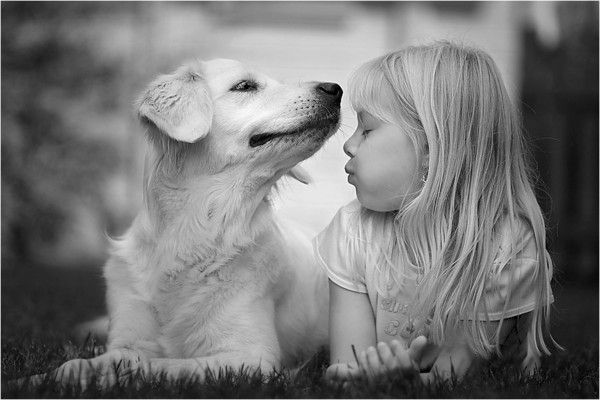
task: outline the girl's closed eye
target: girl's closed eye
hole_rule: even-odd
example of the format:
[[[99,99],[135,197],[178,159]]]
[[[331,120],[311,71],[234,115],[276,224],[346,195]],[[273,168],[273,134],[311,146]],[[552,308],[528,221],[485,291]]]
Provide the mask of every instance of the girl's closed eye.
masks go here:
[[[362,135],[365,136],[366,136],[373,130],[363,129],[363,130]]]

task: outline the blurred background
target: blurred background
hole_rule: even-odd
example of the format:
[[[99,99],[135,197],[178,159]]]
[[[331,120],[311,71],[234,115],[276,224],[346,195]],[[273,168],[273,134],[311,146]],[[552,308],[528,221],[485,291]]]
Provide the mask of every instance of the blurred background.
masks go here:
[[[43,335],[54,329],[68,329],[75,323],[104,312],[101,268],[106,256],[107,238],[122,235],[140,207],[143,157],[145,146],[143,132],[134,117],[133,103],[140,92],[156,75],[174,70],[188,59],[234,58],[284,81],[320,80],[337,82],[345,88],[350,71],[369,59],[406,45],[428,43],[437,39],[448,39],[483,48],[493,56],[525,120],[526,136],[539,174],[536,189],[548,223],[548,247],[557,265],[557,292],[573,288],[571,297],[556,295],[559,318],[576,318],[586,305],[597,347],[598,305],[598,2],[448,2],[2,2],[1,7],[1,179],[2,327],[3,350],[7,338],[17,335]],[[315,180],[309,187],[287,180],[276,200],[278,212],[297,221],[308,233],[316,233],[325,226],[338,208],[355,197],[353,189],[346,182],[342,144],[357,124],[347,99],[343,100],[343,129],[314,157],[303,164]]]

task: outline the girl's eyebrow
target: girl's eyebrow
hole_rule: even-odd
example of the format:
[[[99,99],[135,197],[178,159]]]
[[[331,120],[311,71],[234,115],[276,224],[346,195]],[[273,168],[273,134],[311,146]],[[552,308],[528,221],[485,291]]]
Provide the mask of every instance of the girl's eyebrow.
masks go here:
[[[367,112],[363,110],[360,110],[357,114],[357,118],[362,127],[366,125],[364,124],[373,124],[377,121],[372,115]]]
[[[358,122],[362,125],[364,122],[364,114],[362,110],[361,110],[357,112],[357,118]]]

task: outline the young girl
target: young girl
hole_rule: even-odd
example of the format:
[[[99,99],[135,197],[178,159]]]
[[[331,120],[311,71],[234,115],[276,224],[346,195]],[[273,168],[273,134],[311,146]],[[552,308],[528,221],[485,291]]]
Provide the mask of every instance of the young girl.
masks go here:
[[[358,128],[343,147],[350,159],[345,167],[349,183],[355,187],[357,199],[340,209],[327,228],[314,239],[316,253],[330,280],[330,341],[331,363],[326,376],[341,379],[363,374],[371,376],[393,369],[421,371],[422,379],[462,377],[474,360],[488,358],[492,353],[521,355],[522,367],[530,372],[538,366],[541,352],[547,353],[549,308],[553,300],[550,284],[553,266],[545,247],[545,223],[529,179],[519,122],[494,61],[485,52],[441,41],[429,46],[411,47],[379,57],[361,66],[349,81],[349,96],[358,116]]]

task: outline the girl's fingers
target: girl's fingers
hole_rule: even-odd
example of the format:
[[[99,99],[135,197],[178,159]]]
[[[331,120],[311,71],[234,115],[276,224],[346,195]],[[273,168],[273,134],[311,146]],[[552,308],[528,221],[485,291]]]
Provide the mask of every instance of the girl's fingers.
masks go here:
[[[389,372],[397,366],[395,357],[392,353],[391,348],[384,342],[379,342],[377,346],[378,353],[381,360],[383,364]]]
[[[384,368],[379,357],[377,350],[371,346],[365,351],[361,351],[357,356],[360,369],[362,374],[370,380],[372,380],[374,376],[379,374],[383,372]]]
[[[373,376],[382,373],[384,367],[379,356],[378,352],[376,348],[371,346],[367,350],[367,359],[369,366],[370,371]]]
[[[390,343],[390,349],[394,357],[398,357],[403,353],[407,352],[406,346],[405,344],[400,342],[400,341],[393,339]]]
[[[409,355],[408,351],[405,346],[405,345],[396,340],[392,340],[391,345],[391,350],[395,357],[396,361],[396,368],[399,368],[403,370],[413,369],[413,365]]]
[[[330,365],[326,370],[325,377],[327,380],[338,381],[348,380],[354,378],[358,378],[362,374],[361,371],[356,363],[352,362],[353,363],[339,363]]]
[[[359,367],[356,363],[352,362],[347,364],[347,370],[348,376],[349,378],[353,378],[355,379],[360,377],[362,373],[360,368]]]
[[[373,347],[369,347],[366,351],[361,351],[357,356],[358,367],[351,372],[347,371],[348,375],[355,375],[362,374],[371,379],[376,375],[384,373],[398,368],[406,371],[418,369],[418,365],[423,354],[427,341],[424,336],[418,336],[411,344],[410,348],[407,348],[405,344],[397,340],[393,340],[389,345],[383,342],[377,343],[377,348]]]
[[[334,364],[327,368],[325,375],[326,380],[343,380],[346,378],[347,374],[347,370],[344,370],[346,369],[342,367],[342,364]]]
[[[364,375],[368,375],[369,373],[369,364],[367,360],[367,358],[366,351],[363,350],[358,353],[357,356],[358,365],[359,369]]]
[[[425,336],[419,336],[413,340],[408,350],[408,354],[411,359],[417,364],[419,364],[423,355],[425,348],[427,344],[427,340]]]

